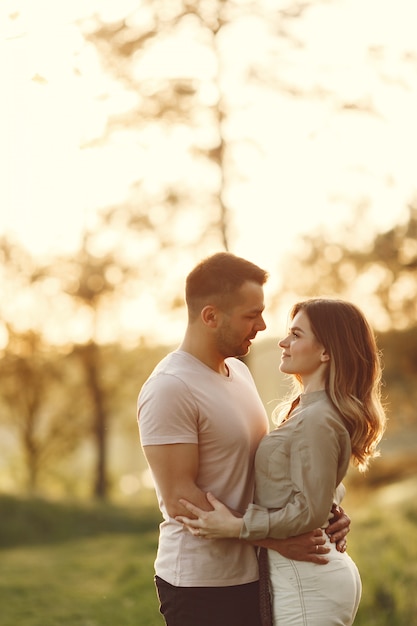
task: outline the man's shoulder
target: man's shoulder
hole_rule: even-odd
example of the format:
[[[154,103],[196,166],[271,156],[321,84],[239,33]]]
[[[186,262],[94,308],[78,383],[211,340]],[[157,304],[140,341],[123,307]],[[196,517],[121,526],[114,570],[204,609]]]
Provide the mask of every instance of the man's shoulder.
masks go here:
[[[155,367],[149,378],[150,379],[154,376],[166,374],[167,375],[171,375],[178,378],[187,377],[190,373],[195,371],[198,366],[198,360],[185,352],[180,350],[176,350],[166,355]]]
[[[198,373],[198,362],[185,352],[179,351],[174,351],[165,356],[156,366],[142,387],[142,391],[151,388],[155,388],[174,389],[179,387],[188,386],[188,384]]]
[[[154,368],[146,380],[143,386],[144,387],[156,384],[170,384],[171,380],[175,381],[175,379],[181,379],[183,367],[181,361],[175,352],[171,352],[164,357]]]

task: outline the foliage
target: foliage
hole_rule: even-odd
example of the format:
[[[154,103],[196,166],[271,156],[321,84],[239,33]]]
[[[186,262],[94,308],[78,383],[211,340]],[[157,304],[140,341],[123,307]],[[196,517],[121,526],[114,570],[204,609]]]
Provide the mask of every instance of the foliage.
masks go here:
[[[265,1],[204,0],[146,0],[122,18],[110,23],[104,19],[88,20],[82,26],[85,38],[94,45],[107,72],[129,97],[130,107],[109,119],[105,134],[95,142],[107,142],[126,131],[136,134],[150,157],[157,146],[158,189],[153,182],[155,172],[149,172],[148,178],[139,170],[129,203],[133,228],[135,219],[141,219],[144,207],[157,237],[170,241],[174,230],[177,241],[201,249],[205,246],[229,249],[233,247],[233,195],[230,190],[251,175],[247,155],[260,151],[259,140],[244,119],[253,104],[253,88],[291,91],[292,87],[277,79],[276,68],[282,62],[283,48],[297,48],[300,44],[290,27],[314,2],[289,1],[281,7]],[[246,54],[249,21],[267,42],[263,59],[258,49],[249,59]],[[173,163],[167,170],[163,166],[167,154],[173,154],[180,167]]]
[[[95,446],[95,467],[92,490],[96,497],[103,498],[107,496],[110,482],[108,456],[113,384],[106,376],[107,365],[103,359],[102,345],[108,343],[109,336],[113,341],[118,340],[116,323],[125,291],[141,268],[113,250],[99,245],[103,230],[85,233],[79,252],[70,257],[56,258],[53,263],[40,263],[16,243],[6,238],[0,239],[0,272],[6,296],[0,307],[0,329],[5,337],[0,368],[4,385],[0,391],[0,404],[3,408],[2,421],[17,433],[26,472],[26,486],[29,491],[36,491],[44,469],[52,466],[86,441],[93,441]],[[139,377],[131,402],[133,410],[138,389],[143,381]],[[115,379],[120,384],[121,372],[116,373],[113,368]],[[34,312],[29,323],[27,312],[28,307]],[[151,279],[151,272],[147,272],[146,281]]]
[[[384,391],[386,398],[388,412],[392,417],[390,425],[391,430],[400,429],[406,434],[411,424],[417,424],[417,418],[415,408],[417,400],[416,378],[417,370],[417,326],[412,326],[400,331],[391,330],[379,336],[379,345],[382,350],[384,367],[383,376],[385,386]]]
[[[25,486],[30,493],[36,491],[39,481],[62,457],[70,454],[78,445],[85,431],[83,421],[85,417],[82,391],[74,394],[74,390],[80,388],[81,384],[70,356],[53,350],[44,344],[41,336],[34,331],[18,332],[7,326],[8,342],[4,349],[0,364],[0,372],[2,383],[0,394],[0,403],[2,407],[1,420],[3,426],[7,426],[17,436],[24,461],[22,465],[25,471]]]
[[[362,488],[351,493],[346,502],[346,507],[353,520],[352,532],[349,536],[349,552],[359,566],[363,584],[363,592],[355,626],[403,626],[414,624],[417,611],[417,599],[413,591],[417,582],[417,544],[412,540],[417,530],[417,508],[416,504],[417,484],[414,476],[399,483],[392,483],[379,490]]]
[[[87,495],[91,469],[90,409],[79,362],[71,353],[66,355],[49,347],[46,352],[37,352],[33,358],[27,353],[28,367],[39,368],[44,378],[49,370],[58,372],[40,397],[39,426],[48,418],[41,430],[38,445],[48,445],[50,451],[42,455],[37,487],[40,494],[57,493],[67,495]],[[109,495],[120,496],[119,478],[130,474],[139,483],[147,465],[141,452],[136,419],[136,399],[141,386],[159,360],[169,351],[170,347],[141,345],[131,350],[117,344],[99,346],[100,378],[104,390],[109,420],[109,446],[108,457]],[[392,476],[402,475],[405,465],[402,461],[406,459],[409,468],[415,468],[411,458],[415,439],[416,418],[415,359],[417,338],[415,328],[399,332],[379,333],[378,338],[384,361],[384,398],[388,412],[388,429],[383,442],[384,467],[388,468],[384,483]],[[270,352],[263,353],[264,343],[255,344],[249,363],[265,405],[271,409],[271,398],[279,398],[285,393],[284,389],[271,389],[276,380],[271,374],[276,353],[276,341],[272,340]],[[13,433],[22,417],[19,407],[26,390],[19,396],[20,382],[23,378],[21,373],[10,385],[2,384],[0,399],[7,393],[16,413],[12,414],[2,406],[2,427]],[[15,451],[8,465],[7,457],[13,453],[13,445],[9,444],[8,455],[4,455],[2,472],[10,474],[14,471],[11,462],[22,458],[24,443],[21,439],[19,452]],[[375,480],[375,484],[382,483],[378,474],[379,460],[370,470],[367,480]],[[55,424],[53,431],[56,443],[47,443],[47,423]],[[4,382],[7,381],[5,368],[9,358],[4,357],[0,363]],[[38,393],[42,388],[40,380],[35,378],[33,383]],[[17,477],[15,488],[20,489],[24,485]],[[24,469],[29,472],[29,466],[26,459]],[[388,455],[392,460],[392,465],[388,466]],[[31,379],[27,379],[25,386],[29,387]],[[259,364],[255,357],[259,353]]]
[[[291,297],[322,296],[339,296],[354,300],[361,304],[375,327],[386,330],[391,328],[402,329],[414,326],[417,315],[417,203],[411,203],[404,214],[404,218],[387,231],[374,235],[366,229],[366,213],[361,206],[356,207],[351,222],[346,225],[342,233],[330,233],[323,230],[303,236],[299,241],[296,251],[284,269],[283,285],[290,285],[293,293]],[[284,295],[289,298],[288,292]]]
[[[148,504],[138,501],[136,508],[107,503],[88,502],[72,502],[68,500],[56,501],[39,498],[19,498],[12,496],[0,495],[0,549],[4,550],[12,548],[50,545],[86,539],[103,535],[135,534],[146,533],[156,530],[160,514]]]
[[[1,387],[0,392],[0,421],[2,432],[10,434],[10,440],[5,438],[1,446],[4,450],[1,471],[7,482],[13,478],[14,489],[43,493],[87,494],[94,449],[91,434],[91,406],[84,379],[84,374],[75,350],[66,352],[43,344],[38,334],[32,332],[13,334],[10,329],[9,341],[0,360]],[[97,358],[100,364],[100,383],[103,389],[108,417],[109,457],[107,461],[108,487],[111,493],[117,493],[117,486],[112,482],[122,474],[130,472],[138,477],[146,467],[140,451],[140,444],[135,416],[137,395],[141,386],[155,365],[168,351],[168,347],[150,347],[143,345],[132,350],[127,350],[118,345],[97,346]]]
[[[143,341],[135,348],[100,341],[95,327],[106,328],[110,317],[118,318],[109,304],[122,296],[131,279],[129,264],[118,264],[107,251],[100,253],[95,236],[84,239],[84,248],[72,259],[57,259],[55,264],[45,266],[38,264],[18,246],[7,240],[0,241],[1,275],[6,294],[0,312],[5,337],[0,368],[3,383],[0,391],[1,425],[17,436],[20,449],[11,462],[23,459],[27,489],[48,491],[53,480],[70,493],[77,493],[75,486],[90,480],[90,468],[85,472],[78,460],[87,450],[91,457],[91,441],[96,433],[99,469],[93,478],[96,496],[118,491],[112,483],[118,472],[140,473],[146,467],[139,448],[135,415],[136,395],[155,364],[169,348],[152,348]],[[315,293],[348,296],[355,294],[365,309],[378,302],[379,309],[395,324],[408,327],[378,333],[378,341],[383,352],[385,392],[389,415],[389,440],[415,423],[417,339],[414,314],[416,282],[415,274],[416,256],[417,209],[410,205],[406,220],[365,243],[354,224],[346,231],[344,241],[332,240],[322,233],[305,238],[302,253],[291,262],[291,281],[285,282],[295,290]],[[91,323],[83,342],[65,338],[63,346],[51,339],[51,326],[58,327],[60,339],[69,318],[78,323],[88,309]],[[24,305],[20,308],[39,314],[43,323],[39,332],[36,319],[31,330],[21,330],[22,320],[15,303],[21,297]],[[373,273],[376,278],[365,299],[360,298],[361,283]],[[128,455],[133,460],[128,471],[123,465]],[[20,488],[23,484],[20,468],[16,473]],[[12,469],[3,461],[3,475]],[[113,443],[117,436],[117,451],[112,453]],[[72,460],[71,472],[64,464]]]

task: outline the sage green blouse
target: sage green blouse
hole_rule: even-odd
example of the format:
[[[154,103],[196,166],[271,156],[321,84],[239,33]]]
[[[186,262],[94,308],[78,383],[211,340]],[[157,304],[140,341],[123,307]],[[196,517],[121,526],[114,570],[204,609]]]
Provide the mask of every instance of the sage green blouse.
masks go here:
[[[351,455],[350,437],[341,416],[323,390],[300,395],[300,401],[289,418],[261,440],[255,458],[255,497],[244,516],[241,539],[282,538],[297,535],[321,527],[326,527],[332,515],[330,511],[333,503],[339,504],[345,491],[341,482],[347,471]]]

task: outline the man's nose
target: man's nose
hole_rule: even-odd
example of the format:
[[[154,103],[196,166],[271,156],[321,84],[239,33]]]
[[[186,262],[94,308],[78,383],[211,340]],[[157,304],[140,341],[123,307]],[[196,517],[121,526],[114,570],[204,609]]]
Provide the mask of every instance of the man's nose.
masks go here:
[[[266,325],[265,321],[264,321],[263,317],[261,317],[259,322],[257,326],[261,332],[262,331],[265,330],[267,326]]]

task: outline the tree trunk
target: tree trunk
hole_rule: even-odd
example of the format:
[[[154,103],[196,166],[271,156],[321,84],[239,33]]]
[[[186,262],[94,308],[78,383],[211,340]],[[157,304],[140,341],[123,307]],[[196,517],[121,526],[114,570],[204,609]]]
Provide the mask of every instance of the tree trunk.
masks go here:
[[[99,351],[96,343],[90,342],[81,351],[83,365],[85,369],[88,391],[91,398],[93,414],[92,425],[92,433],[95,444],[96,460],[94,476],[93,493],[96,498],[104,500],[107,496],[108,485],[107,476],[107,415],[105,407],[104,392],[100,384],[98,372],[99,370]]]

